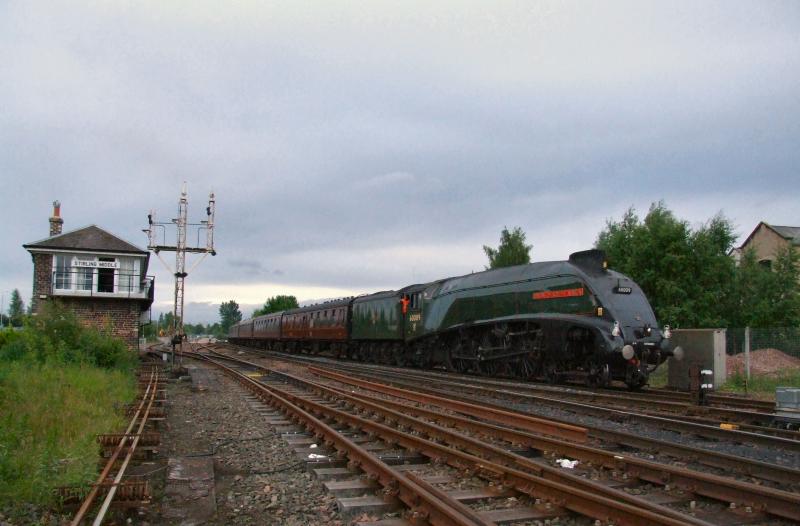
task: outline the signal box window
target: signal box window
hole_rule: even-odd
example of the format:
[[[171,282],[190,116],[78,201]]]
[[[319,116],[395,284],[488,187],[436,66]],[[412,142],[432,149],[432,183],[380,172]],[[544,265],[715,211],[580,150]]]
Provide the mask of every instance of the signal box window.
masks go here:
[[[55,289],[71,289],[71,275],[70,271],[71,257],[59,255],[55,257],[55,265],[56,269],[55,274]]]
[[[97,291],[99,292],[114,293],[115,268],[98,268],[98,280]],[[106,258],[100,257],[99,262],[114,262],[115,258]]]

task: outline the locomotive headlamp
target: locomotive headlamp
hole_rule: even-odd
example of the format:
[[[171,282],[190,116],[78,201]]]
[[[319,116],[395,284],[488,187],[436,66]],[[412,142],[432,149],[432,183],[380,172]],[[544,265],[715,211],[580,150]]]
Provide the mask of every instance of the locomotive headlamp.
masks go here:
[[[614,338],[620,336],[620,332],[621,334],[619,323],[615,320],[614,325],[611,334]]]
[[[670,339],[672,335],[671,334],[671,330],[669,325],[665,325],[663,331],[663,337],[666,339]]]

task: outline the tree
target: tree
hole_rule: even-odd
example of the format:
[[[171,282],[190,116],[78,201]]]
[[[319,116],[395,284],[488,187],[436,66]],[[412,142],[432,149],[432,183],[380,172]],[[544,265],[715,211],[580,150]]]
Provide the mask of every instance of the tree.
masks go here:
[[[25,312],[24,304],[18,289],[14,289],[11,294],[8,312],[9,317],[12,325],[18,327],[22,325],[23,319]]]
[[[793,247],[789,246],[778,250],[772,269],[759,264],[754,250],[749,250],[743,253],[736,273],[734,285],[735,295],[731,307],[733,313],[732,326],[761,328],[776,327],[795,327],[800,325],[800,286],[798,282],[798,262],[800,258]]]
[[[227,336],[227,331],[222,331],[220,324],[217,321],[213,324],[209,324],[207,327],[208,334],[223,338]]]
[[[242,319],[242,315],[239,309],[238,303],[233,300],[221,303],[219,310],[221,320],[220,323],[220,329],[223,334],[227,334],[230,327]]]
[[[197,336],[207,334],[207,329],[203,323],[196,324],[192,324],[188,330],[187,328],[187,334],[191,334]]]
[[[596,247],[605,251],[611,267],[633,279],[643,289],[660,322],[681,327],[712,327],[727,326],[731,312],[732,287],[735,269],[733,260],[728,255],[735,239],[731,222],[719,213],[697,230],[692,230],[687,221],[677,219],[661,200],[652,204],[643,222],[631,207],[619,222],[607,221],[606,227],[598,236]]]
[[[173,333],[174,327],[174,315],[172,311],[164,313],[160,313],[157,324],[158,333],[159,336],[164,335],[169,335]]]
[[[800,275],[800,256],[793,246],[789,245],[777,251],[774,267],[774,279],[776,283],[774,301],[776,312],[772,319],[772,327],[795,327],[800,325],[800,283],[798,279]]]
[[[484,245],[483,250],[489,259],[490,265],[486,269],[492,269],[530,263],[530,251],[533,245],[525,245],[526,236],[520,227],[515,227],[510,233],[506,226],[501,232],[500,243],[497,249],[492,248]]]
[[[264,306],[254,311],[252,317],[258,316],[275,312],[280,312],[286,310],[297,308],[299,307],[296,297],[292,295],[278,295],[267,299]]]

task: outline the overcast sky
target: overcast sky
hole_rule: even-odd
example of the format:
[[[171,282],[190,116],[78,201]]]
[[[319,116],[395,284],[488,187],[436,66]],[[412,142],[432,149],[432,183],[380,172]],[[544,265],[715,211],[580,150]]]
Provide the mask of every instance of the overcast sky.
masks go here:
[[[22,244],[47,237],[52,200],[61,200],[65,232],[94,223],[143,248],[148,210],[164,221],[175,217],[182,181],[188,182],[190,220],[201,220],[209,190],[217,194],[217,257],[205,259],[187,279],[187,322],[215,322],[220,301],[236,299],[246,316],[270,295],[294,294],[302,301],[387,289],[485,268],[484,244],[496,245],[503,225],[523,227],[536,260],[565,259],[571,252],[591,247],[608,218],[618,219],[632,205],[644,216],[651,203],[662,199],[679,216],[698,226],[721,210],[745,236],[761,221],[800,226],[800,2],[644,2],[455,1],[353,2],[45,2],[4,0],[0,8],[0,293],[18,288],[28,303],[32,284],[32,261]],[[154,257],[149,268],[157,280],[155,311],[171,310],[173,281],[165,267]]]

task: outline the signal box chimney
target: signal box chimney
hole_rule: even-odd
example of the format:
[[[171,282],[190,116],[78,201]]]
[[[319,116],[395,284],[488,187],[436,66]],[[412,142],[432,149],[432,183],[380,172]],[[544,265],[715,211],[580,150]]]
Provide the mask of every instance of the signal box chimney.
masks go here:
[[[57,200],[53,202],[53,216],[49,218],[50,230],[50,235],[51,237],[62,233],[63,220],[60,216],[60,201]]]

